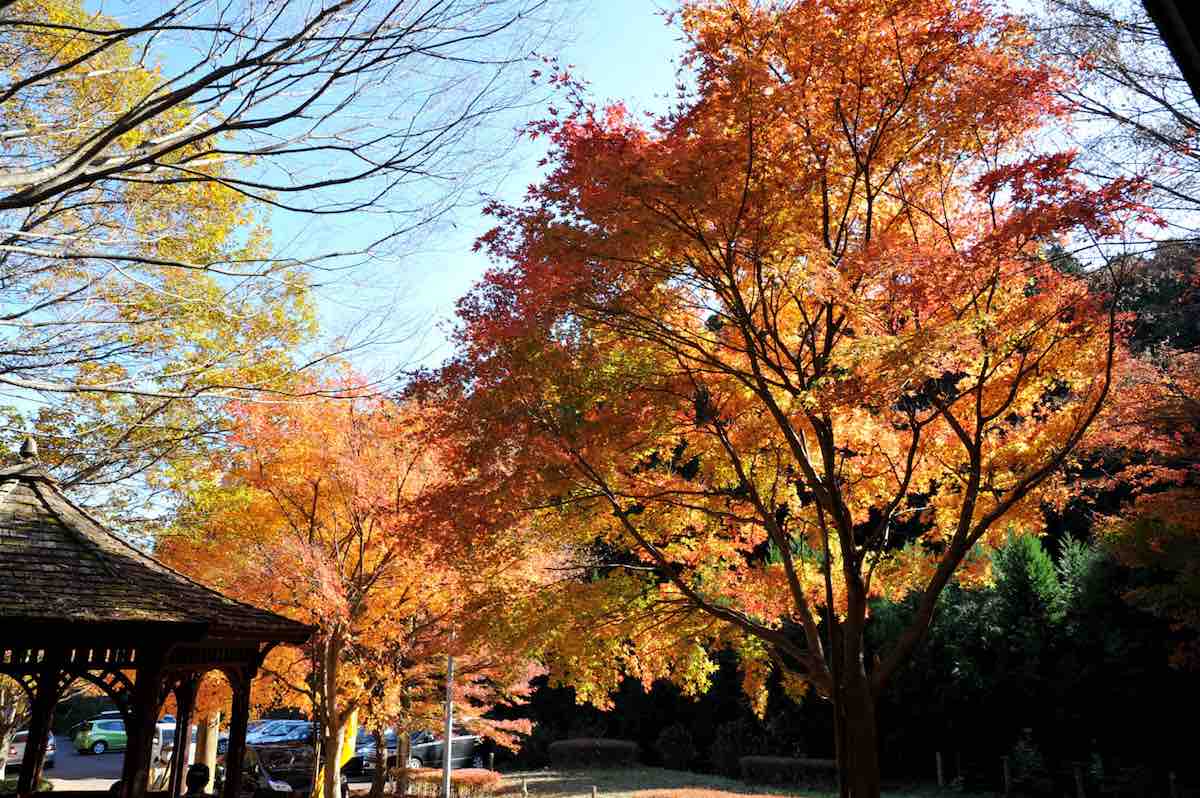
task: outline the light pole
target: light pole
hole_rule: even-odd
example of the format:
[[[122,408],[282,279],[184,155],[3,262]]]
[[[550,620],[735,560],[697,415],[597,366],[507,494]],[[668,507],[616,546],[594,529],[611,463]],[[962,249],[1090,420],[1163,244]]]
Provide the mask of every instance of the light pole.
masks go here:
[[[453,705],[453,694],[454,660],[452,655],[447,656],[447,665],[445,711],[445,727],[444,731],[442,792],[443,798],[451,798],[452,743]]]

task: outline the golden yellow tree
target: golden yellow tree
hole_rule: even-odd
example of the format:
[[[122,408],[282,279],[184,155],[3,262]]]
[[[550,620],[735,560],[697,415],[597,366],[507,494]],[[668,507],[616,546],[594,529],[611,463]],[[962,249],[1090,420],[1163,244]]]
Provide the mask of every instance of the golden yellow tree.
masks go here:
[[[521,557],[495,548],[467,549],[439,537],[425,521],[431,512],[426,500],[445,476],[435,447],[429,445],[421,417],[413,409],[386,400],[341,398],[322,401],[242,405],[235,411],[234,450],[223,459],[210,484],[197,488],[188,498],[175,533],[161,542],[160,551],[171,563],[217,587],[316,626],[317,634],[304,650],[279,649],[269,656],[260,701],[283,700],[310,708],[318,725],[325,766],[325,796],[336,798],[337,755],[349,716],[358,711],[360,725],[373,731],[395,726],[403,731],[437,728],[448,654],[458,658],[456,698],[470,725],[506,745],[528,724],[489,722],[480,717],[496,702],[519,699],[529,670],[506,618],[508,604],[529,573]],[[334,391],[353,396],[362,386],[348,381]]]

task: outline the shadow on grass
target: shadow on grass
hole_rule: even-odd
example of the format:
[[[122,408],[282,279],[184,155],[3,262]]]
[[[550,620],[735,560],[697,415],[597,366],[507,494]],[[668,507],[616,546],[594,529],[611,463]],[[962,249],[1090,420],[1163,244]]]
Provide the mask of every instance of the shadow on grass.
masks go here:
[[[754,785],[713,775],[646,767],[633,768],[603,768],[572,770],[543,770],[506,774],[500,793],[508,795],[521,795],[523,782],[531,795],[540,798],[554,798],[569,796],[590,796],[593,786],[600,798],[721,798],[728,796],[783,796],[787,798],[824,798],[833,794],[828,786]],[[664,795],[668,790],[673,796]]]

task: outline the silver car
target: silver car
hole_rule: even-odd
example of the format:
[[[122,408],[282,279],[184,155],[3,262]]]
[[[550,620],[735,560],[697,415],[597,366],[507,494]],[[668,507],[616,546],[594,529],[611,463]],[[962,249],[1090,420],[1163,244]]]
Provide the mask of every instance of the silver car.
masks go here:
[[[441,737],[429,732],[413,732],[410,737],[410,748],[408,768],[413,769],[442,766],[445,746]],[[475,768],[484,767],[482,739],[464,729],[455,728],[452,738],[451,755],[452,768],[470,767]],[[361,759],[363,773],[372,773],[375,766],[374,741],[370,740],[358,748],[356,752]],[[396,753],[395,735],[390,733],[385,738],[388,749],[388,766],[394,766]]]
[[[10,767],[19,767],[24,755],[29,733],[28,730],[21,730],[14,734],[8,750],[7,760]],[[52,769],[55,764],[56,745],[53,735],[49,735],[43,765],[43,769]]]

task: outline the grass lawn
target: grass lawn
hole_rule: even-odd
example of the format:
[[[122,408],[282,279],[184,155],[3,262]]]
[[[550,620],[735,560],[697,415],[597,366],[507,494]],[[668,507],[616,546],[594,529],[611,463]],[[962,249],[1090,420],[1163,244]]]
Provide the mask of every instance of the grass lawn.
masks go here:
[[[753,785],[713,775],[646,767],[578,770],[538,770],[505,774],[501,792],[507,795],[520,795],[522,780],[526,782],[531,798],[588,798],[594,785],[602,798],[630,798],[640,791],[689,789],[752,796],[758,795],[789,796],[796,798],[828,798],[837,794],[825,788],[808,789],[782,785]],[[923,798],[939,794],[935,788],[894,791],[884,790],[884,798]],[[695,798],[718,798],[714,796],[696,795]]]

